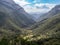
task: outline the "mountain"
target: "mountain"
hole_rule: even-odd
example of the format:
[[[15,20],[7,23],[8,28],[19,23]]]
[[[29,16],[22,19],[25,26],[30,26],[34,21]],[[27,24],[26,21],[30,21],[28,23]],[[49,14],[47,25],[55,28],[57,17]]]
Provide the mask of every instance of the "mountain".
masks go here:
[[[56,15],[56,14],[60,13],[60,5],[57,5],[48,12],[44,14],[38,18],[38,22],[40,19],[40,21],[51,17]]]
[[[55,6],[52,10],[45,14],[41,16],[42,18],[42,20],[36,23],[35,22],[32,18],[27,15],[30,15],[26,13],[23,8],[16,4],[11,0],[0,0],[0,45],[41,45],[39,44],[44,45],[60,45],[60,5]],[[32,28],[28,30],[23,27],[30,27],[31,25]],[[24,28],[21,28],[22,27]]]
[[[5,34],[10,35],[8,34],[12,34],[12,35],[16,33],[22,33],[20,32],[24,30],[21,28],[24,28],[29,27],[35,23],[35,21],[31,18],[29,14],[25,12],[23,8],[15,3],[13,0],[0,0],[0,34],[4,34],[3,35]]]
[[[29,13],[36,22],[38,22],[39,19],[37,19],[41,17],[39,16],[41,16],[46,13],[42,13],[38,12],[36,13]]]
[[[34,36],[35,34],[38,35],[43,36],[41,37],[42,39],[44,35],[45,38],[60,38],[60,9],[59,11],[60,5],[56,5],[58,6],[55,6],[52,10],[47,13],[48,14],[44,16],[47,16],[45,18],[47,19],[42,20],[39,22],[38,23],[38,27],[32,30],[34,30]],[[49,12],[50,12],[50,13],[49,14]],[[44,17],[43,16],[43,18],[44,18]]]
[[[25,12],[23,8],[16,4],[11,0],[1,0],[0,3],[0,7],[1,5],[0,9],[0,13],[4,13],[8,15],[6,16],[10,16],[8,17],[12,19],[12,21],[15,21],[13,22],[20,26],[23,27],[24,25],[27,26],[32,25],[34,22],[34,20],[30,18],[28,13]]]

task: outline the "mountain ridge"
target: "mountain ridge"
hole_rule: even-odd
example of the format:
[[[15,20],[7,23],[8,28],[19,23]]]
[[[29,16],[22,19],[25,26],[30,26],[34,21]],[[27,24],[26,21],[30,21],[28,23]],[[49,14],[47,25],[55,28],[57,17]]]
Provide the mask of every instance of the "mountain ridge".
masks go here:
[[[10,35],[14,35],[14,34],[21,34],[23,30],[26,30],[26,28],[31,26],[34,25],[35,21],[30,16],[28,13],[25,12],[23,8],[16,4],[13,0],[10,0],[10,1],[9,0],[2,0],[0,1],[0,32],[2,32],[2,33],[0,33],[2,37],[3,35],[8,35],[9,36],[9,33]],[[10,3],[10,2],[12,2]],[[9,2],[8,2],[9,1]]]
[[[38,18],[38,22],[40,19],[40,21],[51,17],[59,13],[60,11],[58,8],[60,8],[57,6],[60,6],[60,5],[57,5],[54,7],[48,12],[44,14]]]

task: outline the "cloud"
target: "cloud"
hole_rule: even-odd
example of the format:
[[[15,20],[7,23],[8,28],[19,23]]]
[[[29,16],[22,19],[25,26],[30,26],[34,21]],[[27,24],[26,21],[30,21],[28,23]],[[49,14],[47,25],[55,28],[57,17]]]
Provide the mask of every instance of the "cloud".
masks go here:
[[[29,6],[25,6],[24,10],[25,9],[28,13],[34,13],[41,12],[45,12],[43,11],[47,9],[40,9],[39,7],[39,9],[34,6],[34,7]]]
[[[32,6],[28,5],[27,5],[23,8],[29,13],[33,12],[31,13],[37,13],[38,12],[43,13],[47,12],[53,8],[56,4],[50,4],[44,3],[46,4],[40,3],[42,4],[36,4]]]
[[[41,3],[39,4],[35,4],[35,6],[41,7],[50,8],[50,9],[54,7],[56,4],[52,4],[46,3]]]
[[[24,8],[26,12],[31,13],[35,13],[39,12],[42,13],[43,11],[43,13],[47,12],[53,8],[56,4],[44,3],[36,3],[36,1],[42,1],[40,0],[34,0],[32,4],[31,2],[29,3],[28,1],[24,0],[14,0],[15,2]]]
[[[31,4],[29,3],[24,0],[14,0],[15,2],[16,3],[23,7],[24,5]]]

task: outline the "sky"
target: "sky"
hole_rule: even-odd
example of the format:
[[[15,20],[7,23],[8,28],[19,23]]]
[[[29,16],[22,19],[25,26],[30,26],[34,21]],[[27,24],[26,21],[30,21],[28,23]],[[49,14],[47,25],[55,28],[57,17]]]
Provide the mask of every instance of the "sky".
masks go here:
[[[14,0],[17,4],[24,8],[25,11],[29,13],[45,13],[52,9],[54,6],[60,4],[60,0]]]

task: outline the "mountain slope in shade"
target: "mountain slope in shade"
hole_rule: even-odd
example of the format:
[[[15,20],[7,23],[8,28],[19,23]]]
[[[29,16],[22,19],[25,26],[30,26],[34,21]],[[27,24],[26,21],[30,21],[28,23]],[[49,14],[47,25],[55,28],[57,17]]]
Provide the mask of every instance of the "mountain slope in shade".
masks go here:
[[[0,0],[0,34],[2,34],[2,36],[6,34],[9,35],[9,34],[13,35],[17,33],[19,34],[23,32],[20,32],[26,29],[22,29],[28,27],[29,27],[35,23],[35,21],[31,18],[29,14],[25,12],[23,8],[18,5],[12,0]]]
[[[13,22],[17,25],[21,26],[22,27],[26,27],[31,25],[34,24],[34,20],[30,18],[29,14],[26,13],[23,8],[16,4],[11,0],[1,0],[0,3],[0,12],[6,14],[7,19],[9,17],[10,20],[11,18],[12,22]],[[4,14],[4,16],[5,16],[5,15]]]
[[[60,13],[60,5],[56,5],[55,7],[51,9],[48,13],[46,13],[39,17],[38,21],[40,21],[51,17],[56,15],[56,14]]]

